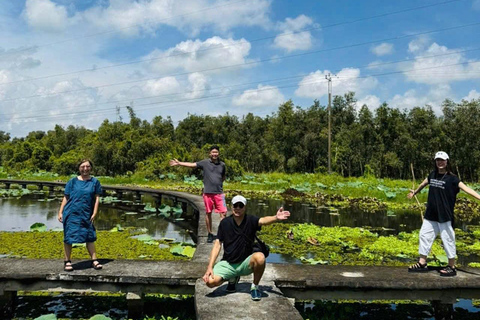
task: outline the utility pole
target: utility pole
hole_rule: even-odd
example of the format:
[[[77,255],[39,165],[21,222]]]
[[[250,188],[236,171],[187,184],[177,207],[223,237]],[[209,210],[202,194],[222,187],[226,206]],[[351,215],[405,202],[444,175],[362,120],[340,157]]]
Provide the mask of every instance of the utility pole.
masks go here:
[[[328,173],[331,174],[331,104],[332,84],[332,80],[331,75],[329,72],[327,76],[326,74],[324,78],[328,80],[328,107],[327,111],[328,115]]]

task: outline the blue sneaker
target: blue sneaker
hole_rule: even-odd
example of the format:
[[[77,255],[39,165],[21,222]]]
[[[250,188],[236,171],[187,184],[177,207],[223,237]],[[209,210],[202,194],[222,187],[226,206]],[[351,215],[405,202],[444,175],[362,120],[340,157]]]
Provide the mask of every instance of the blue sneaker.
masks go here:
[[[259,288],[252,288],[251,291],[251,296],[252,300],[257,301],[261,300],[261,294],[259,290],[257,289]]]
[[[239,282],[240,278],[239,276],[232,278],[228,280],[228,283],[226,288],[226,292],[231,293],[237,292],[236,291],[236,284]]]

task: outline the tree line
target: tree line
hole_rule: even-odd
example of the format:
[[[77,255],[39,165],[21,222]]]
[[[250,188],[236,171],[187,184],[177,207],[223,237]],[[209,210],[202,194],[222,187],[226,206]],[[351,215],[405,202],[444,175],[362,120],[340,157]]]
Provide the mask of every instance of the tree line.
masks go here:
[[[0,130],[0,163],[4,170],[19,171],[45,170],[64,175],[75,173],[78,159],[88,157],[95,163],[95,175],[138,175],[151,179],[158,179],[171,172],[179,172],[168,166],[168,159],[176,158],[186,161],[195,161],[206,158],[209,145],[215,144],[220,146],[221,156],[227,165],[227,174],[230,178],[241,175],[245,172],[272,172],[301,173],[326,172],[328,160],[328,109],[316,101],[308,108],[296,107],[292,101],[287,101],[278,107],[277,111],[265,117],[254,116],[251,112],[241,118],[228,114],[216,116],[190,114],[175,127],[170,117],[157,116],[150,122],[137,117],[132,107],[128,107],[129,122],[104,120],[96,131],[79,126],[69,126],[65,128],[59,125],[48,131],[32,131],[25,137],[13,138],[7,133]],[[365,104],[358,109],[354,92],[334,97],[331,110],[332,126],[332,171],[344,176],[356,176],[371,175],[390,178],[411,179],[410,165],[414,166],[417,177],[425,177],[433,167],[433,154],[440,149],[450,154],[452,170],[464,180],[478,181],[480,173],[480,145],[477,140],[480,135],[480,99],[457,102],[448,99],[443,102],[441,114],[436,114],[431,106],[415,107],[410,110],[393,108],[384,103],[372,112]]]

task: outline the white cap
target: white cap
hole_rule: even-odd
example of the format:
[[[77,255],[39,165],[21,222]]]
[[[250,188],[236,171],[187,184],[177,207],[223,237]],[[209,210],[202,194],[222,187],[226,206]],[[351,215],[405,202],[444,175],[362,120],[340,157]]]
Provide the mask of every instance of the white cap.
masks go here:
[[[447,160],[449,159],[449,157],[447,153],[442,151],[440,151],[436,153],[434,159],[438,159]]]
[[[238,195],[232,198],[232,204],[235,204],[240,202],[244,204],[242,205],[246,205],[247,203],[247,202],[246,198],[240,195]]]

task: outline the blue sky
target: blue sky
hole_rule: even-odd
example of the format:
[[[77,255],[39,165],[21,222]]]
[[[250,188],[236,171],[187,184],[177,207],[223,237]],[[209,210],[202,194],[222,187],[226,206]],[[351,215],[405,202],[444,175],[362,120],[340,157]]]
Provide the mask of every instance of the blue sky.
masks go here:
[[[125,106],[132,105],[140,118],[150,120],[155,116],[171,116],[175,124],[189,114],[217,115],[226,113],[241,116],[250,112],[264,117],[277,110],[278,105],[290,99],[297,105],[307,109],[317,98],[323,106],[327,104],[327,82],[324,75],[332,73],[333,95],[356,91],[358,109],[365,103],[373,111],[383,102],[403,110],[430,104],[439,115],[442,101],[447,98],[457,101],[480,99],[480,0],[412,0],[398,1],[366,0],[362,1],[330,0],[279,1],[275,0],[83,0],[32,0],[20,1],[0,0],[0,130],[21,137],[34,130],[50,130],[55,125],[78,125],[96,129],[104,119],[115,121],[119,115],[128,121]]]

